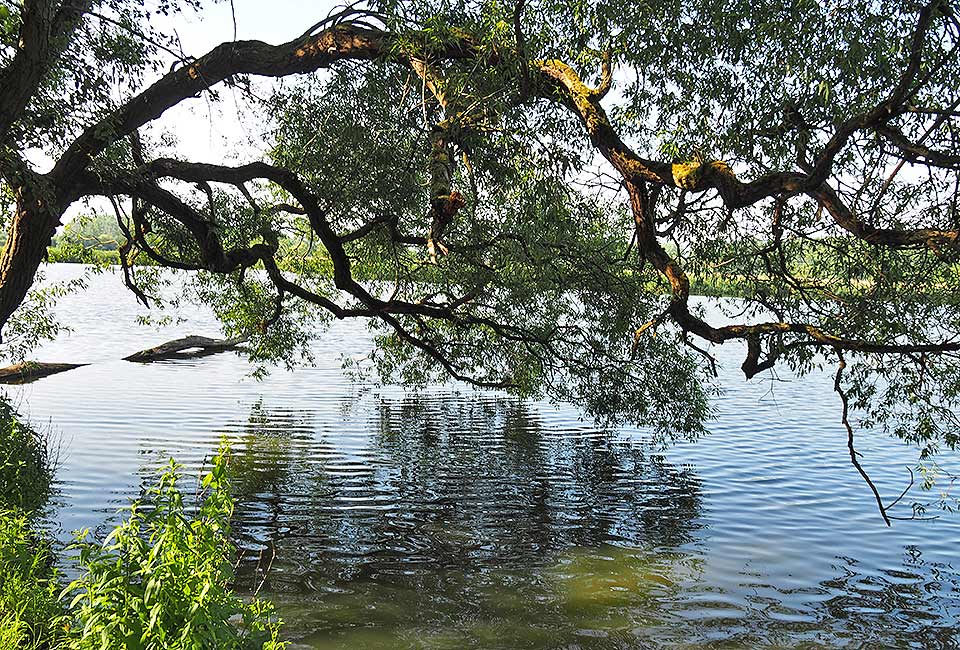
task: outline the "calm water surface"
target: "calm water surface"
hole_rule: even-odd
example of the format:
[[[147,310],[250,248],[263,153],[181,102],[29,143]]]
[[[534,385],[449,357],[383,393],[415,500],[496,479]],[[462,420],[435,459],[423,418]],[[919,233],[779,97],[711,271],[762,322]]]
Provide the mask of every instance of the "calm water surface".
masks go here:
[[[235,529],[244,552],[239,585],[278,602],[297,648],[502,648],[571,649],[658,648],[960,648],[959,515],[885,527],[856,471],[849,465],[831,376],[742,380],[739,348],[720,349],[725,390],[708,438],[662,451],[649,447],[641,430],[604,433],[581,421],[575,408],[526,403],[498,395],[448,387],[412,392],[351,383],[340,373],[341,355],[363,355],[371,346],[362,322],[338,323],[317,346],[317,368],[275,372],[261,383],[248,378],[250,366],[232,354],[143,365],[117,360],[130,353],[186,333],[218,335],[213,318],[197,309],[178,314],[186,321],[160,331],[134,325],[139,309],[116,275],[95,277],[90,290],[61,304],[76,331],[36,355],[46,361],[84,361],[92,365],[6,391],[36,423],[48,426],[63,444],[54,527],[65,540],[72,529],[103,527],[171,455],[195,472],[225,434],[233,443],[239,501]],[[887,496],[895,497],[904,485],[915,451],[880,437],[862,436],[863,461]],[[51,277],[73,277],[79,267],[53,266]],[[276,555],[265,577],[261,568]]]

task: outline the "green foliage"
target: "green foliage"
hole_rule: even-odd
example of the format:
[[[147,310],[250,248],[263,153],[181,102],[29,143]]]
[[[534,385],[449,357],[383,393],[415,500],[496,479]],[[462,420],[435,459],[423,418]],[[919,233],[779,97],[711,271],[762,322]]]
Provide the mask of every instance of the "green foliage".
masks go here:
[[[88,264],[97,268],[121,264],[119,249],[126,241],[126,237],[119,225],[115,216],[105,213],[96,214],[79,216],[67,223],[62,230],[53,240],[47,251],[47,260],[51,263],[77,263]],[[153,261],[141,253],[136,260],[137,265],[152,265]]]
[[[55,624],[63,612],[58,597],[59,589],[56,572],[53,568],[49,544],[31,527],[29,519],[22,511],[0,507],[0,649],[39,650],[53,647],[57,632]]]
[[[94,249],[108,251],[116,250],[125,238],[115,218],[105,213],[79,216],[67,223],[60,234],[54,238],[53,246],[61,247],[72,245],[80,246],[86,249]]]
[[[104,250],[87,248],[75,243],[65,243],[48,248],[48,262],[53,263],[65,263],[88,264],[100,267],[119,266],[121,262],[119,254],[116,250]],[[138,265],[153,265],[149,260],[138,260]]]
[[[172,461],[155,486],[129,508],[129,516],[101,543],[89,541],[83,533],[73,547],[78,553],[79,577],[62,590],[48,540],[36,529],[32,514],[43,505],[50,491],[51,470],[47,448],[38,434],[21,422],[8,404],[0,402],[0,631],[0,648],[24,650],[112,650],[116,648],[151,650],[182,650],[212,647],[239,650],[281,650],[285,645],[278,640],[280,622],[269,603],[256,599],[244,600],[229,590],[235,550],[228,540],[233,506],[227,476],[227,448],[225,443],[213,460],[211,470],[203,478],[197,508],[186,505],[178,486],[178,466]]]
[[[147,5],[133,0],[94,0],[86,10],[85,16],[69,40],[56,33],[52,46],[60,52],[56,62],[9,135],[9,142],[21,148],[37,147],[60,152],[82,128],[102,118],[115,107],[117,97],[128,95],[131,87],[167,67],[161,57],[177,40],[155,28],[155,18],[197,9],[201,0],[165,0]],[[0,17],[0,65],[5,65],[17,50],[23,3],[4,3],[8,15]]]
[[[477,379],[491,384],[508,379],[517,394],[575,401],[591,416],[611,425],[625,420],[640,423],[662,438],[700,435],[709,412],[710,383],[700,365],[672,336],[647,338],[633,350],[633,331],[665,309],[663,289],[634,256],[624,256],[623,232],[631,227],[632,218],[618,202],[574,190],[566,179],[587,170],[584,152],[571,148],[580,125],[555,113],[527,115],[504,97],[501,70],[444,68],[446,88],[462,110],[450,125],[458,163],[451,185],[466,196],[466,204],[443,235],[444,243],[457,251],[433,264],[424,247],[401,246],[391,239],[385,226],[346,244],[353,277],[363,279],[372,295],[414,302],[474,295],[462,309],[462,317],[448,320],[397,316],[395,322],[426,345],[416,346],[390,324],[372,319],[378,349],[372,354],[380,379],[419,385],[450,380],[449,369],[435,360],[437,352]],[[423,221],[430,208],[430,131],[443,113],[410,89],[411,80],[394,66],[377,63],[365,70],[345,69],[324,80],[310,80],[277,94],[270,104],[276,120],[274,161],[298,170],[316,194],[330,201],[326,217],[337,232],[347,233],[373,218],[389,218],[398,232],[423,237],[429,225]],[[296,272],[298,281],[331,298],[329,257],[293,247],[281,251],[283,267]],[[204,299],[221,304],[215,292]],[[336,146],[314,146],[317,140]]]
[[[56,305],[63,297],[86,288],[89,274],[102,271],[104,267],[92,267],[79,277],[68,281],[45,283],[42,269],[36,274],[36,284],[7,323],[3,329],[3,339],[0,345],[0,354],[16,364],[22,362],[38,347],[45,341],[54,340],[59,336],[70,331],[70,327],[61,321],[55,311]]]
[[[0,399],[0,510],[6,511],[11,510],[30,512],[37,510],[45,503],[51,491],[53,464],[47,439],[43,435],[20,420],[13,408],[6,400]]]
[[[7,401],[0,399],[0,648],[29,650],[47,648],[52,638],[51,622],[57,619],[61,612],[58,596],[59,590],[48,543],[33,529],[31,520],[44,505],[51,492],[53,465],[47,441],[44,436],[20,420],[13,408]]]
[[[157,484],[129,508],[129,516],[101,543],[89,541],[83,533],[74,547],[82,574],[64,591],[71,594],[67,646],[73,650],[104,650],[123,647],[128,650],[190,650],[204,648],[277,650],[285,646],[278,639],[280,623],[269,604],[259,600],[245,601],[229,590],[235,549],[229,541],[230,523],[233,507],[227,475],[227,448],[224,444],[213,460],[211,471],[203,477],[198,505],[192,513],[178,487],[179,467],[172,460]]]
[[[288,301],[278,313],[276,292],[261,270],[227,276],[199,272],[190,286],[191,293],[199,302],[210,306],[221,322],[227,337],[248,336],[249,359],[256,364],[254,376],[263,376],[267,371],[267,364],[284,364],[288,367],[313,361],[313,355],[311,343],[321,336],[330,320],[329,314],[313,309],[303,301]],[[322,294],[322,288],[318,287],[314,291]]]

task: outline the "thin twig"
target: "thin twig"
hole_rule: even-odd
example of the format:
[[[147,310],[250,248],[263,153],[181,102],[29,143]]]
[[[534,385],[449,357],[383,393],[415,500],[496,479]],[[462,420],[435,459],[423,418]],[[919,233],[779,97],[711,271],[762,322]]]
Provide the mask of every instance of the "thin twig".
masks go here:
[[[848,397],[841,387],[841,378],[846,365],[842,352],[838,348],[836,352],[839,360],[837,372],[835,377],[834,388],[841,399],[842,405],[842,421],[847,431],[847,446],[851,461],[870,489],[875,499],[880,513],[886,525],[891,527],[891,521],[887,514],[887,508],[884,504],[877,488],[858,460],[854,442],[854,432],[848,418],[849,410],[849,404]]]

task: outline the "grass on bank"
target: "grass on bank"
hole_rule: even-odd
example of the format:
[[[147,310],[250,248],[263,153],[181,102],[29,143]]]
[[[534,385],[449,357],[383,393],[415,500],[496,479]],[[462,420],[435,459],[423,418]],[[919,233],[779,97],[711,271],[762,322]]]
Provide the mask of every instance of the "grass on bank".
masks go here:
[[[53,624],[63,613],[59,601],[60,588],[48,542],[34,529],[27,513],[14,509],[0,510],[0,650],[53,648],[56,634]]]

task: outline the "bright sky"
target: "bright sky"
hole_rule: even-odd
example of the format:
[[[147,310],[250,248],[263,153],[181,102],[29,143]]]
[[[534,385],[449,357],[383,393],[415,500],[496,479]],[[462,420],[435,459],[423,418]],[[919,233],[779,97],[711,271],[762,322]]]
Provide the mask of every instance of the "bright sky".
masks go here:
[[[175,135],[179,142],[177,155],[199,162],[245,161],[259,157],[262,150],[254,115],[242,116],[242,100],[228,89],[222,89],[219,105],[200,98],[188,101],[170,110],[155,125]],[[233,0],[236,19],[236,38],[242,40],[261,40],[271,44],[278,44],[289,41],[329,14],[338,3],[330,0],[307,2],[292,0]],[[222,42],[234,40],[234,27],[230,1],[222,0],[197,14],[191,12],[176,16],[172,22],[186,53],[193,56],[200,56]]]
[[[308,2],[293,0],[233,0],[233,12],[230,0],[221,0],[215,4],[209,3],[201,13],[187,12],[172,17],[169,28],[176,30],[185,53],[198,58],[222,42],[234,40],[233,14],[236,18],[236,38],[240,40],[259,40],[272,44],[281,44],[299,36],[343,3],[338,0]],[[212,103],[202,98],[188,100],[169,110],[149,127],[148,133],[157,138],[162,132],[176,137],[177,147],[163,154],[197,162],[236,164],[261,159],[265,148],[256,123],[256,116],[243,111],[242,102],[233,92],[220,86],[222,102]],[[91,210],[108,210],[107,202],[92,200],[89,207],[80,203],[73,205],[63,217],[64,223]],[[44,170],[54,163],[41,155],[36,162]]]

